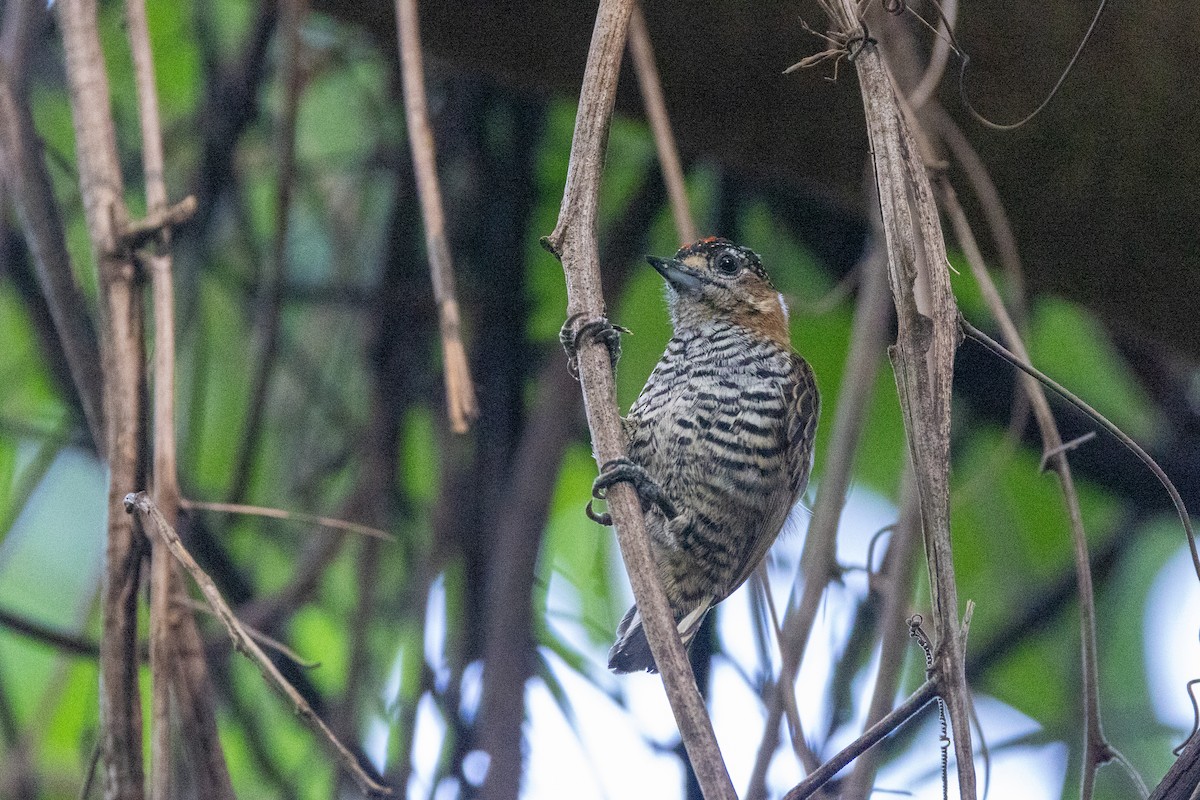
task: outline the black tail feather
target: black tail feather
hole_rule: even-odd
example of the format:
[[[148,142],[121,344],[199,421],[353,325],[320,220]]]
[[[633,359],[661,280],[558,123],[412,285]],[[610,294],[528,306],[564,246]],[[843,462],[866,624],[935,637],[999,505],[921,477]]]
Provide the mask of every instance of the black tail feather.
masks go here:
[[[649,646],[636,604],[625,615],[617,629],[617,641],[610,650],[608,667],[618,673],[629,673],[641,671],[657,673],[657,667]]]
[[[616,631],[617,641],[610,650],[608,667],[618,673],[628,673],[642,671],[657,673],[658,669],[648,643],[637,606],[633,605],[624,616]],[[710,603],[706,602],[686,615],[686,623],[676,619],[677,626],[686,624],[686,629],[680,631],[685,649],[689,647],[710,609]]]

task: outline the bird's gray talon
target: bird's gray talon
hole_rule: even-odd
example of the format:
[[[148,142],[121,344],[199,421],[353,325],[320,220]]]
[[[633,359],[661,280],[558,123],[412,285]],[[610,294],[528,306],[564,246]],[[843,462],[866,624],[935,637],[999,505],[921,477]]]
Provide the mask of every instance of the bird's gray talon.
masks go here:
[[[594,498],[604,500],[607,496],[607,490],[613,485],[619,482],[630,482],[637,492],[644,506],[657,506],[669,520],[679,516],[676,508],[657,483],[644,468],[626,458],[617,458],[609,461],[602,465],[600,474],[593,483],[592,493]]]
[[[568,359],[568,368],[573,377],[578,378],[578,350],[585,337],[589,337],[594,341],[604,345],[609,351],[611,365],[614,369],[620,356],[620,334],[629,332],[626,328],[615,326],[605,317],[592,319],[576,327],[577,321],[585,317],[586,313],[581,312],[569,315],[560,330],[559,339]]]
[[[611,515],[607,512],[598,513],[594,511],[592,501],[588,501],[585,510],[586,515],[592,520],[604,526],[611,526],[613,522]]]

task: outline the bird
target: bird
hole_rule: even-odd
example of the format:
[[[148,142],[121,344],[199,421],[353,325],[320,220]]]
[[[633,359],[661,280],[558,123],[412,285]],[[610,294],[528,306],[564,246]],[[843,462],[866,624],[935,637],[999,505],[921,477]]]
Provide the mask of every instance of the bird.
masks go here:
[[[647,256],[648,263],[664,278],[673,332],[665,351],[623,421],[627,457],[604,464],[592,490],[601,500],[614,483],[627,480],[637,488],[657,573],[685,647],[691,643],[708,612],[749,578],[778,536],[790,512],[804,492],[811,472],[820,397],[811,366],[791,346],[787,307],[755,252],[723,238],[709,237],[681,248],[672,258]],[[657,672],[636,603],[621,620],[609,657],[609,668],[618,673]],[[612,329],[602,323],[589,331],[618,354]]]

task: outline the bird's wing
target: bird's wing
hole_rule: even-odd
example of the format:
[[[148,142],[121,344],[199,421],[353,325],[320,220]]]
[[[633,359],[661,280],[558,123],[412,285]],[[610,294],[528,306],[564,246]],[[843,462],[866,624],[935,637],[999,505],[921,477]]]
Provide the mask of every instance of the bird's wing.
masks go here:
[[[801,356],[793,352],[792,357],[794,381],[790,384],[790,392],[785,445],[785,462],[788,470],[793,494],[789,506],[794,504],[803,493],[807,485],[813,461],[813,455],[820,404],[818,391],[811,367]]]
[[[812,466],[813,450],[819,413],[819,396],[812,369],[804,359],[796,353],[792,353],[792,378],[784,387],[784,398],[787,405],[784,434],[784,468],[788,471],[790,493],[783,499],[779,525],[782,525],[791,509],[805,490]],[[779,530],[772,530],[758,536],[747,553],[733,587],[740,586],[757,567],[775,541]]]

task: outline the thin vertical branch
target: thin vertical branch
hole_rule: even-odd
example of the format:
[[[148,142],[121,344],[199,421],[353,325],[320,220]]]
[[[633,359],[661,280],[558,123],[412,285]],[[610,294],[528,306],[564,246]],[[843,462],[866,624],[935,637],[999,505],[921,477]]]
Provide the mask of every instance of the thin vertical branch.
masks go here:
[[[856,453],[868,413],[885,346],[890,315],[883,262],[886,256],[877,239],[860,264],[863,280],[851,334],[851,344],[834,413],[831,436],[800,561],[800,571],[794,584],[780,639],[781,663],[780,673],[767,695],[766,721],[747,792],[747,798],[766,798],[766,775],[778,744],[780,721],[790,693],[794,697],[796,676],[826,587],[837,574],[836,535],[851,477]]]
[[[877,46],[864,34],[854,0],[820,0],[835,26],[852,44],[874,162],[889,257],[889,278],[897,310],[898,336],[891,353],[920,503],[936,633],[933,670],[951,721],[961,797],[970,800],[977,796],[971,743],[970,714],[971,697],[965,674],[963,631],[960,625],[951,545],[949,511],[949,455],[953,361],[959,338],[957,307],[950,286],[944,240],[927,175],[895,89]]]
[[[952,45],[951,37],[957,14],[958,0],[943,0],[940,10],[941,18],[938,23],[933,49],[928,64],[917,85],[908,96],[908,103],[915,109],[920,109],[932,97],[938,86],[947,66]]]
[[[660,164],[671,205],[674,221],[681,243],[686,244],[697,240],[698,234],[689,203],[683,169],[672,130],[648,29],[639,3],[635,2],[631,14],[629,24],[629,48],[640,90],[644,109],[653,135]]]
[[[1030,401],[1043,443],[1044,461],[1058,476],[1070,523],[1080,604],[1080,636],[1083,692],[1084,742],[1081,788],[1081,800],[1090,800],[1094,792],[1095,775],[1100,765],[1112,759],[1114,753],[1103,732],[1100,713],[1098,666],[1095,621],[1096,612],[1088,547],[1078,496],[1063,443],[1044,391],[1033,377],[1022,373],[1019,379]],[[1024,363],[1030,363],[1029,355],[989,273],[965,214],[950,183],[944,177],[940,183],[942,203],[988,307],[1001,329],[1006,347]]]
[[[434,295],[438,306],[448,413],[454,433],[466,433],[478,415],[478,408],[461,333],[460,313],[456,295],[453,265],[446,233],[442,199],[437,175],[435,151],[426,98],[417,6],[416,0],[395,0],[407,130],[415,169],[417,189],[420,200]]]
[[[34,23],[45,13],[38,3],[7,2],[3,22],[3,51],[0,55],[0,173],[10,194],[35,265],[38,282],[54,323],[92,440],[101,459],[107,450],[103,412],[101,365],[96,337],[85,300],[75,279],[67,249],[63,225],[30,110],[25,83],[26,50],[37,27]]]
[[[140,800],[143,795],[142,733],[137,654],[137,590],[141,548],[132,521],[122,513],[123,497],[139,481],[139,456],[142,367],[140,302],[135,287],[135,265],[130,253],[118,247],[120,231],[127,220],[107,78],[97,27],[96,0],[65,0],[57,4],[68,78],[83,203],[93,254],[97,262],[100,290],[100,348],[109,475],[107,541],[102,607],[100,716],[105,795],[109,800]]]
[[[177,523],[179,494],[174,429],[174,302],[171,278],[172,270],[168,232],[162,232],[156,251],[148,256],[153,298],[155,345],[153,364],[153,448],[152,481],[155,501],[171,526]],[[175,570],[162,542],[154,541],[151,548],[150,605],[151,736],[149,800],[170,800],[172,765],[170,690],[173,666],[170,619]],[[163,169],[164,163],[157,101],[144,0],[128,0],[126,4],[127,24],[136,78],[141,126],[147,210],[149,214],[166,210],[167,200]]]
[[[598,9],[581,90],[564,194],[556,227],[545,243],[562,261],[567,286],[568,314],[594,320],[604,317],[596,229],[599,186],[621,59],[633,0],[602,0]],[[633,487],[620,482],[609,491],[608,502],[622,553],[651,648],[683,740],[704,795],[711,800],[736,796],[661,585],[657,578],[639,502]],[[579,348],[579,370],[585,408],[597,460],[600,465],[625,454],[625,442],[617,409],[612,366],[606,348],[584,336]]]
[[[233,790],[218,736],[210,682],[194,618],[173,605],[183,589],[178,569],[160,541],[152,543],[150,589],[150,655],[152,683],[150,800],[167,800],[172,797],[171,692],[173,686],[188,748],[202,756],[195,760],[194,782],[200,795],[210,798],[232,798]],[[175,429],[175,320],[170,228],[162,228],[147,259],[150,269],[154,316],[155,344],[153,366],[153,449],[152,482],[156,503],[170,525],[176,525],[180,500]],[[148,218],[164,216],[169,209],[160,118],[145,0],[126,0],[127,25],[137,88]]]

